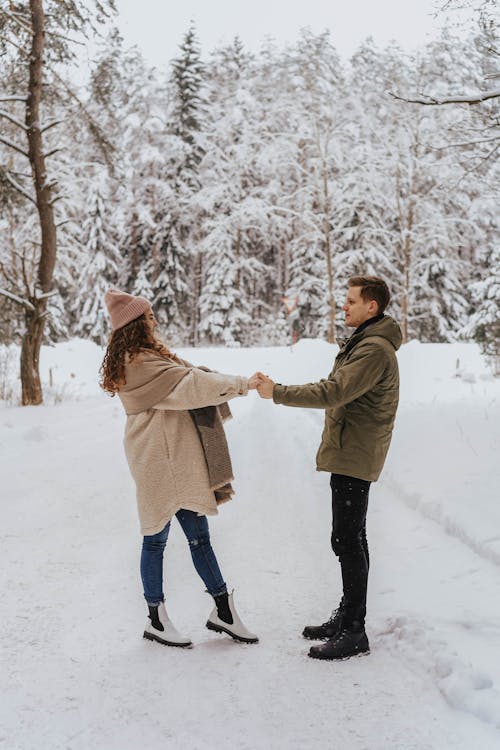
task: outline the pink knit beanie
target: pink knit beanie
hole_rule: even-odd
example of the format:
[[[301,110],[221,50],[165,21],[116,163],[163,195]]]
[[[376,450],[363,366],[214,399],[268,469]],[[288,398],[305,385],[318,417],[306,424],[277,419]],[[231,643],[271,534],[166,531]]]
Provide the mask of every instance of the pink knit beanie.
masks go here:
[[[142,315],[142,314],[152,312],[150,303],[145,298],[138,296],[134,296],[116,289],[109,289],[105,295],[105,301],[110,317],[112,330],[116,331]]]

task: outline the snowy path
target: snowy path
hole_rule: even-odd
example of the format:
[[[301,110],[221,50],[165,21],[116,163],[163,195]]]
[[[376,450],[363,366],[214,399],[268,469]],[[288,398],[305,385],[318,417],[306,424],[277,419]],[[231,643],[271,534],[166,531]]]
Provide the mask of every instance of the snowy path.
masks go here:
[[[233,402],[234,421],[227,426],[237,480],[237,496],[211,523],[213,541],[224,572],[248,625],[261,636],[261,644],[247,647],[203,628],[211,604],[190,564],[188,549],[178,526],[172,530],[167,557],[168,606],[176,625],[192,636],[196,646],[189,650],[168,649],[141,639],[144,616],[137,571],[139,544],[133,494],[121,448],[123,422],[119,404],[99,397],[42,409],[6,409],[0,412],[0,444],[4,518],[0,533],[2,549],[2,602],[0,746],[13,750],[119,750],[143,747],[182,750],[242,749],[445,750],[494,750],[500,743],[499,666],[500,628],[498,598],[500,567],[424,511],[425,507],[399,492],[405,484],[402,457],[413,411],[401,409],[399,435],[384,481],[372,487],[369,523],[372,563],[369,597],[371,656],[334,664],[307,659],[308,643],[299,636],[304,624],[322,620],[339,597],[339,573],[328,543],[330,518],[328,476],[314,472],[314,457],[321,429],[322,413],[277,407],[251,397]]]

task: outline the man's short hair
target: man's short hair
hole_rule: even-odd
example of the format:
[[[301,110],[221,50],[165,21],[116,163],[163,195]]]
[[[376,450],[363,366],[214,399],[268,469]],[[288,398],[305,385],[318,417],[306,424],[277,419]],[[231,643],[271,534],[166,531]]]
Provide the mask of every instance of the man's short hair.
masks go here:
[[[386,282],[381,278],[373,276],[355,276],[348,279],[348,287],[359,287],[361,297],[365,302],[375,300],[378,306],[378,314],[383,314],[390,301],[390,293]]]

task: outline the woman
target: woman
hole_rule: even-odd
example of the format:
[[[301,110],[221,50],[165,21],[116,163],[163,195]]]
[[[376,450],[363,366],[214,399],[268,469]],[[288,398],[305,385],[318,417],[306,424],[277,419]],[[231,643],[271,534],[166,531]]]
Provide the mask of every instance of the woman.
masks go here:
[[[212,630],[227,633],[238,641],[256,643],[259,639],[246,628],[235,609],[233,594],[229,594],[211,545],[207,516],[217,514],[217,504],[231,499],[232,470],[220,416],[230,416],[226,401],[256,388],[259,379],[257,374],[249,378],[219,374],[199,369],[180,359],[155,337],[156,320],[147,299],[111,289],[105,295],[112,331],[101,369],[103,390],[120,397],[127,415],[124,443],[128,464],[136,484],[138,509],[143,539],[140,570],[149,616],[143,637],[171,646],[192,646],[191,640],[176,630],[165,609],[163,587],[163,556],[172,517],[176,516],[188,541],[194,565],[216,604],[205,626]]]

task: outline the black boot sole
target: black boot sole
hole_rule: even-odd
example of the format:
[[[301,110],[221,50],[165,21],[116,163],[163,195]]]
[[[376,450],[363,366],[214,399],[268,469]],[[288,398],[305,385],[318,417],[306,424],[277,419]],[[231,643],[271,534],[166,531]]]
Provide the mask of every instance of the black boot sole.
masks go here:
[[[174,647],[185,648],[190,648],[193,646],[192,642],[184,643],[177,643],[168,641],[152,634],[144,630],[143,637],[144,638],[151,641],[157,642],[163,645]]]
[[[330,635],[316,636],[306,634],[302,631],[302,637],[308,640],[315,641],[324,641],[332,639],[338,633],[334,632]]]
[[[311,658],[319,660],[330,661],[345,661],[351,658],[355,657],[359,657],[366,656],[370,654],[370,649],[356,652],[343,656],[329,656],[317,654],[309,652],[308,655]]]
[[[246,643],[258,643],[259,639],[258,638],[252,639],[245,638],[241,636],[235,634],[229,630],[221,626],[216,625],[210,621],[207,621],[206,624],[207,629],[219,633],[225,633],[232,637],[235,641]]]

